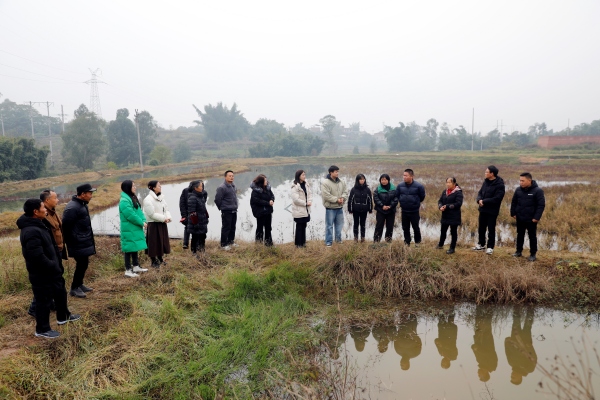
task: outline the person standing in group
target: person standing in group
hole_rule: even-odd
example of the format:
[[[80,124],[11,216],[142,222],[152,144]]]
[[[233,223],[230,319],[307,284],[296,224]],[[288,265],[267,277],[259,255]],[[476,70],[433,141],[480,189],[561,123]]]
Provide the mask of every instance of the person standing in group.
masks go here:
[[[335,241],[342,244],[342,230],[344,222],[343,205],[348,200],[348,195],[345,182],[339,179],[339,168],[333,164],[328,170],[328,174],[323,180],[321,185],[322,201],[326,209],[325,230],[325,243],[327,247],[331,247],[333,242],[334,235],[333,234],[335,229]]]
[[[89,265],[89,256],[96,254],[95,242],[88,207],[88,203],[92,200],[93,193],[97,190],[87,183],[77,187],[77,193],[66,206],[62,216],[63,235],[64,241],[67,247],[68,256],[74,258],[76,262],[75,270],[71,287],[69,294],[79,298],[85,298],[87,293],[93,291],[93,289],[83,284],[85,274]]]
[[[224,183],[217,188],[215,199],[215,204],[221,212],[222,222],[220,244],[222,249],[227,251],[234,247],[238,246],[235,242],[238,202],[236,188],[234,181],[234,174],[232,170],[227,170],[224,175],[225,179]]]
[[[36,303],[35,317],[36,321],[35,336],[51,339],[61,336],[58,332],[51,329],[49,320],[51,300],[54,300],[56,307],[57,324],[62,325],[80,319],[79,315],[71,313],[67,306],[67,295],[63,276],[64,270],[60,261],[62,256],[51,233],[52,227],[46,217],[46,208],[41,199],[28,199],[23,206],[24,214],[17,220],[16,224],[21,231],[20,240],[29,278]]]
[[[486,249],[486,254],[491,255],[495,246],[495,230],[497,218],[499,214],[501,205],[505,194],[505,185],[503,179],[498,176],[499,170],[494,165],[489,165],[485,172],[485,178],[481,188],[478,193],[477,197],[478,209],[479,213],[478,244],[472,249],[478,251]],[[487,250],[486,247],[486,237],[485,239],[486,229],[488,233]]]
[[[521,174],[519,181],[520,185],[515,191],[511,203],[510,216],[516,219],[517,228],[516,251],[513,256],[518,257],[522,256],[525,234],[527,230],[530,244],[530,254],[529,261],[536,261],[537,245],[537,238],[536,234],[538,222],[541,218],[545,208],[545,198],[544,193],[530,173],[526,172]]]
[[[147,272],[147,268],[141,268],[139,264],[138,252],[147,249],[147,245],[144,230],[147,226],[146,220],[140,203],[137,196],[136,187],[135,183],[130,180],[124,180],[121,185],[121,196],[119,204],[121,249],[124,254],[125,276],[130,277],[137,277],[139,272]]]
[[[191,236],[191,251],[196,257],[198,252],[203,253],[205,252],[205,244],[207,233],[207,229],[209,217],[206,207],[207,193],[204,189],[204,185],[202,180],[197,180],[190,183],[190,187],[192,190],[188,198],[188,203],[186,207],[188,211],[186,218],[188,224],[187,229]]]
[[[292,216],[296,224],[295,235],[295,245],[297,248],[306,247],[306,230],[307,224],[310,220],[310,216],[312,201],[312,190],[310,186],[306,181],[306,173],[302,170],[296,170],[295,177],[291,190],[292,208]]]
[[[188,222],[187,218],[189,214],[187,208],[189,195],[193,192],[192,183],[196,182],[198,181],[191,181],[189,186],[183,189],[179,201],[179,206],[181,218],[180,221],[184,226],[183,243],[182,248],[185,250],[189,248],[190,233],[188,229]]]
[[[64,245],[62,230],[62,221],[59,215],[57,214],[55,209],[59,202],[58,196],[54,191],[47,189],[40,194],[40,200],[43,202],[47,212],[46,219],[51,227],[51,232],[61,255],[59,259],[62,269],[62,260],[67,259],[66,252],[66,248]],[[27,314],[36,317],[36,300],[34,296]],[[50,310],[55,310],[54,300],[51,300],[50,306]]]
[[[441,230],[438,249],[443,249],[446,238],[448,227],[450,227],[451,237],[451,242],[450,247],[445,253],[450,254],[456,253],[455,252],[458,234],[458,226],[461,225],[461,209],[463,201],[463,195],[462,190],[456,181],[456,177],[451,177],[446,179],[446,188],[442,193],[438,201],[438,209],[442,212],[441,223]]]
[[[396,188],[391,181],[389,174],[382,174],[379,179],[379,185],[375,190],[373,196],[376,212],[376,225],[374,235],[374,242],[380,242],[383,232],[384,224],[386,228],[385,237],[386,242],[391,242],[392,238],[398,200],[396,192]]]
[[[360,238],[361,242],[365,242],[366,219],[368,213],[372,213],[373,209],[373,196],[366,182],[366,177],[362,174],[357,174],[354,187],[351,189],[348,202],[348,212],[353,215],[353,227],[354,241],[358,243],[359,237],[359,226],[360,228]]]
[[[165,254],[170,254],[170,244],[167,224],[171,221],[171,215],[168,209],[168,205],[161,191],[161,186],[160,182],[153,180],[148,183],[149,193],[143,201],[143,209],[147,222],[147,238],[148,254],[152,261],[151,267],[158,268],[166,263],[163,258]]]
[[[418,246],[422,239],[419,225],[420,217],[419,211],[421,202],[425,200],[425,189],[422,184],[414,180],[414,171],[411,169],[405,169],[403,176],[403,181],[397,186],[397,195],[401,210],[401,218],[405,244],[409,246],[411,242],[410,227],[413,227],[415,245]]]
[[[252,212],[257,221],[257,226],[255,236],[256,242],[264,242],[268,247],[273,245],[272,237],[271,233],[272,229],[272,222],[273,206],[275,198],[267,179],[266,175],[260,174],[253,181],[250,186],[252,190],[250,202]]]

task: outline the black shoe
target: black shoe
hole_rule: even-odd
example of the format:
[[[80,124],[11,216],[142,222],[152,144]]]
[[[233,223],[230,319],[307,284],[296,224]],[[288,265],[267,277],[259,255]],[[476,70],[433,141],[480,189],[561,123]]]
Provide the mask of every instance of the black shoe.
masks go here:
[[[528,257],[528,261],[531,261],[532,262],[537,260],[536,255],[531,255]]]
[[[446,252],[446,254],[453,254],[455,253],[455,249],[453,248],[449,248]]]
[[[34,309],[33,311],[31,308],[28,310],[28,314],[33,317],[36,318],[36,314]]]
[[[59,325],[63,325],[69,322],[73,322],[78,320],[82,317],[80,315],[76,314],[70,314],[66,321],[58,321],[57,319],[57,324]]]
[[[95,289],[86,286],[83,284],[78,288],[85,293],[91,292]]]
[[[185,250],[189,248],[187,244],[186,246],[185,243],[182,247],[184,251]]]
[[[161,266],[160,262],[156,261],[153,261],[151,265],[151,267],[159,269],[157,268],[160,268],[160,264]]]
[[[81,290],[81,287],[78,288],[69,290],[71,291],[68,293],[72,296],[80,298],[86,298],[86,294]]]
[[[48,339],[52,339],[57,338],[60,336],[60,333],[56,331],[52,330],[49,330],[49,331],[41,333],[36,332],[35,335],[36,337],[40,337]]]
[[[516,252],[511,256],[516,257],[522,257],[522,253],[520,252]]]
[[[442,249],[445,247],[443,245],[439,245],[439,243],[436,247],[436,249]]]

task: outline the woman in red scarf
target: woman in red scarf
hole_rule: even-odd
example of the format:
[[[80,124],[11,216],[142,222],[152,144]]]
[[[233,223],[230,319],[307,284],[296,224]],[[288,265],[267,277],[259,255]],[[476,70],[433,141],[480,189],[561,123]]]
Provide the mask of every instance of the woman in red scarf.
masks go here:
[[[450,248],[445,252],[448,254],[454,254],[457,241],[457,230],[459,225],[461,225],[461,208],[463,201],[463,194],[461,188],[457,185],[456,178],[452,177],[446,180],[446,190],[444,190],[438,201],[438,207],[442,213],[441,222],[441,231],[439,243],[437,247],[438,249],[442,249],[446,238],[448,227],[450,227],[451,235],[451,241]]]

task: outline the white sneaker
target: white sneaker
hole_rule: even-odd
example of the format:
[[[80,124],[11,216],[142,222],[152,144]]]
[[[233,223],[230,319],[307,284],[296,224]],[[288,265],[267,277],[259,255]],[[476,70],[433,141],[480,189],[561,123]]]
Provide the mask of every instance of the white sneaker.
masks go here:
[[[491,248],[487,248],[486,253],[488,255],[492,255],[493,253],[493,249]]]
[[[139,275],[134,272],[132,271],[134,270],[126,270],[125,272],[125,276],[130,277],[138,277]]]
[[[231,246],[234,247],[238,247],[240,246],[236,243],[232,243]]]
[[[484,247],[479,244],[476,245],[476,246],[471,249],[477,251],[483,250],[486,248]]]
[[[138,273],[143,272],[147,272],[148,270],[149,269],[142,268],[138,266],[133,266],[133,272]]]
[[[227,251],[231,250],[231,246],[227,245],[228,246],[222,246],[221,249]]]

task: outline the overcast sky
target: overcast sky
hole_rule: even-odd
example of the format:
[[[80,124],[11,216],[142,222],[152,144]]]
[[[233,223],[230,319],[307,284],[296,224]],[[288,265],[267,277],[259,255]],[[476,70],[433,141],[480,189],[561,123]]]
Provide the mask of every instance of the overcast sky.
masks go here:
[[[345,124],[359,121],[368,132],[380,131],[383,126],[412,121],[422,125],[431,117],[454,126],[465,125],[470,132],[472,108],[475,108],[475,131],[489,132],[502,119],[506,131],[525,130],[535,122],[546,122],[549,128],[558,130],[600,118],[600,1],[446,1],[210,1],[106,1],[0,0],[0,100],[55,102],[50,114],[59,115],[61,103],[69,116],[80,103],[90,104],[90,87],[82,82],[91,78],[90,69],[101,68],[99,91],[103,118],[112,120],[118,108],[148,110],[163,127],[191,126],[198,117],[192,106],[236,102],[251,124],[260,118],[274,119],[289,126],[302,121],[308,127],[329,113]]]

